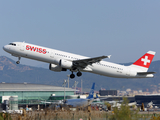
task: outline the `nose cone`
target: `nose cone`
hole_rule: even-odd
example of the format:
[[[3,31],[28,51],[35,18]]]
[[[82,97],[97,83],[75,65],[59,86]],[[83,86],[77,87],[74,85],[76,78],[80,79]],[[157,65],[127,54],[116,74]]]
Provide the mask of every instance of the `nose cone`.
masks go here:
[[[5,45],[4,47],[3,45],[3,50],[6,51],[7,49],[7,45]]]
[[[3,46],[3,50],[7,52],[11,51],[10,50],[9,46],[8,45],[4,45],[6,46]]]

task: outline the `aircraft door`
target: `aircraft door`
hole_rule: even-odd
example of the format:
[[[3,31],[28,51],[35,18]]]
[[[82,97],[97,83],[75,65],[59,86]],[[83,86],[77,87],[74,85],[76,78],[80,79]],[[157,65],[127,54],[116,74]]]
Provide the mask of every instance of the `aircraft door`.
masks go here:
[[[54,58],[54,52],[55,51],[51,50],[50,57],[53,58]]]
[[[23,51],[24,51],[24,46],[25,48],[24,43],[21,43],[20,46],[20,50]]]

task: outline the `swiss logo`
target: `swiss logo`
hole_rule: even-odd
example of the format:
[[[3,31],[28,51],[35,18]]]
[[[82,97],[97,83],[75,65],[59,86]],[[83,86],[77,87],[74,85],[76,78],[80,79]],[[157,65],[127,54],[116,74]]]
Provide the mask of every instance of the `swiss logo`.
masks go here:
[[[147,68],[149,68],[150,64],[151,63],[154,56],[154,55],[147,53],[144,55],[134,63],[132,64],[139,66]]]
[[[40,53],[46,54],[47,51],[45,50],[47,49],[43,49],[38,47],[27,45],[26,46],[26,50],[28,50]]]
[[[142,58],[141,61],[144,62],[143,65],[147,65],[147,63],[150,63],[150,59],[149,61],[148,56],[145,56],[145,58]]]

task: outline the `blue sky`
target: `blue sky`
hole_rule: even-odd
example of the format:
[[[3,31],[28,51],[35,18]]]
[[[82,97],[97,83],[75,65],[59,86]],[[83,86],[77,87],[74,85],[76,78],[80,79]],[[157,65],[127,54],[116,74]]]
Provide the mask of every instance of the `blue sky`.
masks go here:
[[[9,0],[5,1],[1,0],[0,7],[0,48],[1,46],[0,54],[11,58],[17,61],[17,58],[13,57],[7,53],[3,51],[2,46],[14,41],[22,41],[47,47],[78,54],[91,57],[95,57],[103,55],[112,55],[110,59],[105,59],[105,60],[117,63],[133,62],[143,55],[145,53],[150,50],[156,51],[156,55],[153,61],[160,60],[160,15],[160,0],[149,1],[151,0],[136,0],[132,1],[128,0],[118,0],[112,1],[103,0],[99,1],[87,0],[81,0],[77,1],[73,0],[46,0],[48,1],[40,0],[28,0],[24,1],[20,0]],[[22,58],[21,63],[29,65],[37,65],[42,63],[35,61]]]

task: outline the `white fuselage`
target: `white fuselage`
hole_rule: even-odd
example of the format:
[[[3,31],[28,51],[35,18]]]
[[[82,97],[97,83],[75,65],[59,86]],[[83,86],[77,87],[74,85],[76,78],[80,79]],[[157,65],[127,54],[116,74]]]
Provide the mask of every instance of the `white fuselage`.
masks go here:
[[[87,57],[70,53],[57,50],[49,48],[31,44],[23,42],[12,42],[17,45],[16,46],[12,45],[5,45],[3,48],[5,51],[17,57],[23,57],[40,61],[53,64],[58,65],[60,60],[64,59],[65,60],[71,61],[76,60],[86,59],[90,57]],[[81,71],[85,72],[89,72],[105,76],[120,78],[138,78],[153,77],[153,75],[152,74],[146,75],[137,75],[137,72],[143,72],[139,69],[133,68],[130,66],[126,66],[113,63],[104,61],[100,61],[100,62],[93,63],[92,65],[88,65],[86,68],[88,69],[82,69]]]
[[[71,107],[85,107],[89,105],[93,102],[94,99],[89,100],[91,99],[70,99],[66,100],[66,103],[65,104]]]

